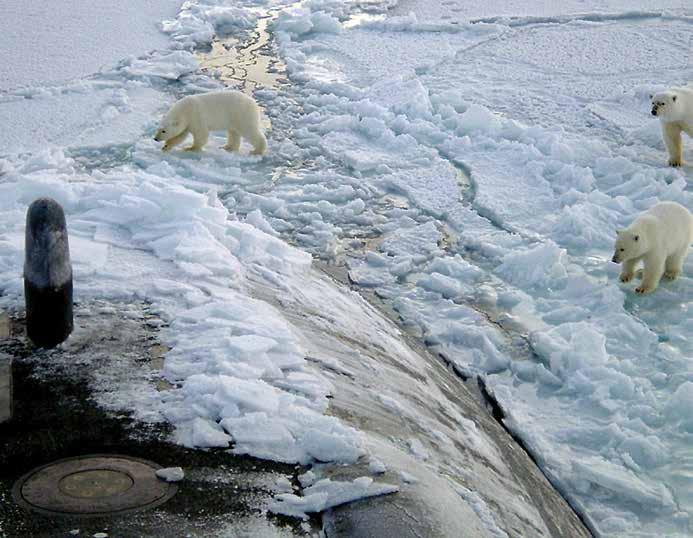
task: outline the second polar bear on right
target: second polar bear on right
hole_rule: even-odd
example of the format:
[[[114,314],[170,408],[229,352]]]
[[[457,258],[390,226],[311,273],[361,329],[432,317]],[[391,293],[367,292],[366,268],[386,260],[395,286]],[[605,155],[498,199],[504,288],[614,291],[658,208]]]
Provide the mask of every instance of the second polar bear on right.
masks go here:
[[[661,124],[663,137],[669,156],[668,165],[676,167],[683,166],[683,155],[682,132],[686,132],[688,136],[693,137],[693,87],[674,88],[651,95],[651,114],[659,118]]]
[[[621,282],[629,282],[635,275],[635,268],[641,260],[644,265],[641,284],[635,291],[641,294],[650,293],[656,289],[662,276],[671,280],[675,279],[681,272],[693,238],[693,215],[683,206],[675,202],[660,202],[637,217],[627,229],[618,231],[612,262],[623,264],[620,278]]]

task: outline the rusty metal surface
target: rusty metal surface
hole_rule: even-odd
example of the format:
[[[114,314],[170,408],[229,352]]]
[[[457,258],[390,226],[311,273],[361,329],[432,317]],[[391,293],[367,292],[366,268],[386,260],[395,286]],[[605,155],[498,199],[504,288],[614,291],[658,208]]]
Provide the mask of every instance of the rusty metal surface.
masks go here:
[[[13,495],[17,503],[29,510],[50,515],[62,515],[86,517],[119,514],[152,508],[165,502],[177,492],[177,486],[158,479],[154,473],[160,466],[148,461],[121,455],[93,455],[56,461],[33,470],[18,480],[13,489]]]

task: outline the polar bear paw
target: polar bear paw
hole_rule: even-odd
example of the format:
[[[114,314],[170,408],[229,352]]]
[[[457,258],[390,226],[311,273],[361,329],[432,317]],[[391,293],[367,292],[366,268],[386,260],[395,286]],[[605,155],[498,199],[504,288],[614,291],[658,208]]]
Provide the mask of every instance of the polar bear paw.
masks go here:
[[[634,273],[621,273],[619,277],[620,282],[626,283],[631,281],[633,279]]]
[[[680,271],[674,270],[666,270],[663,275],[665,279],[669,280],[673,280],[677,278],[680,274]]]
[[[655,287],[648,286],[648,288],[642,285],[636,288],[635,289],[635,293],[643,295],[648,294],[654,291]]]
[[[683,161],[680,159],[669,159],[668,164],[669,166],[676,167],[680,167],[683,165]]]

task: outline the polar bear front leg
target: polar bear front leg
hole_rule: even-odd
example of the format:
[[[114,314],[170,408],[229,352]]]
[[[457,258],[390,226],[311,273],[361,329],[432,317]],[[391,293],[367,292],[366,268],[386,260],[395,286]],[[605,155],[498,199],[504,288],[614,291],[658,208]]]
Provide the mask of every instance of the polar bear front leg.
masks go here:
[[[162,151],[167,152],[171,150],[175,146],[183,142],[189,133],[187,129],[178,135],[167,140],[162,148]]]
[[[644,259],[644,264],[643,277],[640,286],[635,289],[636,293],[641,294],[645,294],[653,292],[657,287],[664,273],[665,265],[665,259],[656,253],[653,253]]]
[[[241,139],[240,134],[230,128],[227,132],[227,144],[222,148],[228,151],[237,151],[240,149]]]
[[[193,141],[192,145],[186,148],[185,147],[186,151],[201,151],[204,146],[207,142],[209,137],[209,130],[205,129],[192,130],[193,137]]]
[[[682,166],[682,144],[681,127],[675,123],[663,123],[662,126],[663,138],[669,154],[669,158],[668,165],[676,167]]]
[[[635,267],[639,260],[638,258],[629,260],[623,262],[622,266],[622,270],[620,274],[619,278],[621,282],[628,282],[633,279]]]

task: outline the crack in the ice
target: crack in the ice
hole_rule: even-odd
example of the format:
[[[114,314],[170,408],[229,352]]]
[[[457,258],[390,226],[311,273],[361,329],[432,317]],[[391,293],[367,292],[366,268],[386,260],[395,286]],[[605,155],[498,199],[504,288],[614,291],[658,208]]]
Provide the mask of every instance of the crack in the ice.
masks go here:
[[[456,159],[439,147],[434,147],[440,158],[448,162],[462,174],[469,181],[469,187],[463,192],[462,201],[474,210],[477,214],[499,230],[511,235],[517,235],[532,245],[542,240],[538,235],[533,235],[514,228],[507,225],[487,208],[481,206],[477,200],[478,184],[470,167]]]
[[[489,388],[487,384],[484,376],[477,376],[477,382],[479,390],[485,402],[491,409],[491,414],[496,421],[515,442],[530,459],[539,471],[553,487],[556,492],[568,505],[576,516],[593,535],[597,536],[597,531],[591,523],[588,517],[583,514],[579,507],[572,502],[570,498],[564,495],[560,487],[560,482],[547,471],[544,470],[527,444],[506,425],[505,420],[506,416],[505,412],[493,393]]]
[[[551,24],[560,25],[583,21],[586,22],[605,22],[626,21],[630,20],[637,21],[648,19],[662,19],[687,22],[691,22],[691,18],[684,15],[679,16],[670,14],[663,11],[632,11],[620,13],[587,13],[559,16],[499,16],[479,18],[470,20],[470,24],[498,24],[514,28],[538,25],[544,25]]]

